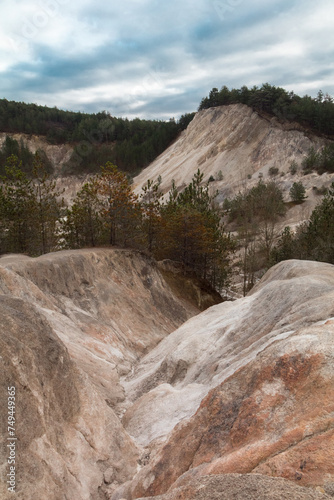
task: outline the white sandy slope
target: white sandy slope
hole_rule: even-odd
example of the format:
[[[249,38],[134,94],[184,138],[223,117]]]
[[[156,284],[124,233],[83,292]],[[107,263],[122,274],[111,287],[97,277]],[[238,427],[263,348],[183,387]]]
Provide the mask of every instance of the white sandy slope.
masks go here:
[[[259,181],[259,174],[266,180],[272,179],[268,174],[270,167],[278,167],[279,173],[274,179],[283,190],[285,201],[290,201],[289,191],[294,181],[302,181],[306,189],[307,201],[290,209],[281,225],[293,225],[308,219],[312,211],[321,198],[317,193],[316,189],[329,186],[334,179],[334,174],[324,174],[320,176],[315,172],[304,176],[301,167],[302,161],[312,146],[317,150],[324,144],[324,140],[306,131],[297,123],[288,123],[282,124],[275,118],[262,117],[246,105],[236,104],[201,111],[196,114],[193,120],[176,141],[134,179],[134,191],[139,195],[143,185],[149,180],[157,180],[160,175],[162,179],[161,189],[164,194],[170,189],[173,180],[180,189],[189,184],[195,172],[200,168],[206,182],[212,176],[216,181],[209,184],[213,192],[220,192],[216,200],[220,203],[227,197],[233,197],[239,192],[254,186]],[[295,175],[288,173],[292,160],[300,167]],[[218,181],[218,174],[220,170],[224,180]]]
[[[56,252],[35,258],[19,255],[5,256],[0,259],[0,293],[21,298],[39,309],[46,318],[59,338],[64,342],[71,356],[91,379],[106,400],[112,404],[122,401],[124,397],[123,391],[118,382],[119,375],[129,372],[135,362],[178,326],[198,311],[185,302],[181,304],[173,295],[161,276],[155,264],[151,259],[132,251],[112,249],[84,249]]]
[[[161,189],[164,191],[170,187],[173,178],[178,187],[189,183],[194,173],[199,167],[207,181],[211,174],[216,178],[220,169],[224,177],[223,185],[229,185],[242,182],[250,175],[261,172],[266,174],[271,166],[277,167],[282,171],[286,172],[292,159],[299,163],[311,146],[320,147],[323,141],[314,136],[308,137],[302,130],[296,130],[298,124],[291,124],[284,127],[274,118],[268,119],[261,117],[248,106],[240,104],[217,107],[198,112],[188,127],[172,145],[134,179],[135,190],[139,190],[142,185],[149,179],[157,179],[160,174],[162,178]]]

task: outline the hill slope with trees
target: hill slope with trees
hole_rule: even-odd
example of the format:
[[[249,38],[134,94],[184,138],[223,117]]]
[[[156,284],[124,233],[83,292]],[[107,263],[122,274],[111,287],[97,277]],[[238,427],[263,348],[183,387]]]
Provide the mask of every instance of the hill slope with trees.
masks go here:
[[[184,115],[176,122],[173,118],[168,121],[145,120],[137,119],[131,120],[113,117],[107,111],[91,114],[59,110],[60,109],[0,99],[0,132],[11,134],[22,134],[43,136],[49,144],[70,144],[75,148],[70,160],[64,169],[63,174],[76,174],[97,172],[100,165],[108,161],[116,163],[122,170],[132,174],[139,171],[145,167],[167,148],[170,144],[187,125],[192,118],[193,114]]]

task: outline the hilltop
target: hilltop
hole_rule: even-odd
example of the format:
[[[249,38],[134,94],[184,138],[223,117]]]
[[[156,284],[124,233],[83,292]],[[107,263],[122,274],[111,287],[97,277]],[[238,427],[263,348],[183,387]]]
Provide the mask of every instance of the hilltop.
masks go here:
[[[271,180],[270,168],[278,169],[274,179],[283,191],[286,201],[289,201],[289,190],[295,180],[301,180],[306,189],[307,199],[304,204],[294,207],[288,213],[284,223],[296,223],[308,218],[318,201],[317,190],[329,186],[334,178],[334,173],[326,173],[319,175],[315,172],[304,175],[301,165],[312,146],[317,152],[329,141],[304,128],[300,124],[286,121],[282,123],[275,117],[264,117],[245,104],[230,104],[199,111],[186,130],[182,132],[179,138],[134,179],[134,189],[138,194],[148,179],[156,180],[161,175],[160,189],[165,193],[170,189],[173,179],[177,186],[182,188],[189,183],[194,172],[199,168],[203,172],[205,181],[212,180],[210,184],[212,191],[218,190],[217,202],[222,203],[226,197],[233,197],[239,192],[256,185],[259,179]],[[289,170],[292,162],[296,162],[297,170],[295,174],[291,174]]]

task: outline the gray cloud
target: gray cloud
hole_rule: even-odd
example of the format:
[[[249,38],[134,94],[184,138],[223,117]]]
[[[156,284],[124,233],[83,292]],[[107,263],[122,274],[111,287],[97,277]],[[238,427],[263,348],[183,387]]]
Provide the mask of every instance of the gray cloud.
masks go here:
[[[267,82],[285,87],[302,95],[306,93],[314,96],[321,87],[326,92],[334,94],[333,41],[331,21],[334,15],[334,6],[327,0],[320,0],[316,3],[308,0],[273,0],[269,3],[262,0],[171,0],[167,3],[156,0],[126,0],[108,3],[101,0],[42,0],[38,3],[31,0],[4,1],[0,5],[0,24],[3,34],[0,38],[0,81],[1,97],[18,101],[33,102],[68,109],[96,112],[105,109],[117,116],[167,118],[196,110],[201,100],[213,86],[240,87],[245,84],[251,86]]]

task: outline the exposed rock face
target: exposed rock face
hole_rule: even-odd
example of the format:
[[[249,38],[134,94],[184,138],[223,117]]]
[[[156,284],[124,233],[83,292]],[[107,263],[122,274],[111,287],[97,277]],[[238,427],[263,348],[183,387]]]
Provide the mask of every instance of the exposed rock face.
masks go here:
[[[288,337],[299,328],[334,316],[333,299],[333,265],[310,262],[291,261],[276,266],[270,270],[253,292],[246,298],[213,306],[198,316],[188,321],[166,338],[139,363],[134,374],[124,383],[128,396],[137,402],[129,409],[125,417],[125,422],[132,434],[140,439],[141,444],[148,444],[152,438],[152,429],[156,427],[157,437],[166,436],[175,425],[174,412],[176,419],[192,415],[196,410],[202,398],[214,387],[251,361],[267,346]],[[168,399],[169,412],[165,411],[162,391]],[[152,404],[155,399],[154,412],[145,412],[146,405]],[[144,413],[140,418],[141,425],[136,432],[137,412]],[[143,426],[151,436],[146,438]]]
[[[2,449],[0,466],[1,477],[5,478],[8,471],[6,450],[7,436],[7,387],[16,387],[17,482],[18,499],[29,500],[43,498],[54,500],[76,499],[91,500],[106,498],[116,485],[132,478],[137,469],[138,449],[121,424],[114,410],[124,399],[124,391],[119,382],[119,376],[130,371],[140,357],[190,316],[198,311],[186,301],[175,298],[151,260],[135,252],[105,249],[60,252],[33,259],[22,256],[8,256],[0,258],[0,308],[1,328],[0,333],[1,427]],[[1,481],[1,498],[6,498],[6,481]]]
[[[257,473],[284,477],[304,486],[321,487],[330,491],[334,483],[334,319],[334,266],[312,262],[287,261],[275,266],[264,278],[250,296],[230,304],[226,303],[213,307],[186,323],[162,342],[142,360],[135,375],[128,383],[127,389],[136,401],[124,416],[124,424],[132,436],[142,444],[150,445],[154,438],[168,436],[146,467],[141,470],[130,485],[122,490],[118,498],[135,498],[166,493],[169,487],[182,484],[182,474],[187,479],[209,474],[236,473]],[[207,394],[197,410],[197,401]],[[146,404],[149,410],[147,414],[142,410]],[[172,421],[174,430],[169,427],[169,417]]]
[[[44,151],[53,168],[53,176],[56,180],[57,189],[61,194],[61,196],[68,205],[71,205],[77,193],[82,187],[83,184],[88,181],[90,176],[86,174],[82,174],[78,176],[73,175],[69,176],[63,176],[63,169],[70,160],[74,150],[73,145],[67,143],[65,144],[50,144],[44,136],[30,135],[20,133],[18,134],[0,132],[0,148],[2,147],[7,136],[11,137],[28,148],[30,152],[35,153],[39,150]]]
[[[35,259],[18,255],[0,258],[0,379],[1,417],[0,496],[5,499],[13,497],[6,487],[8,464],[7,388],[14,386],[16,391],[17,481],[17,498],[24,500],[47,498],[51,500],[128,500],[153,497],[162,500],[265,498],[326,499],[334,495],[334,266],[315,262],[286,261],[272,268],[246,298],[216,305],[194,317],[198,310],[172,292],[151,260],[138,253],[113,249],[89,249],[51,254]]]
[[[16,495],[7,491],[6,479],[0,483],[1,498],[18,498],[22,500],[45,498],[61,500],[78,498],[88,500],[100,498],[99,490],[103,485],[103,472],[111,467],[115,470],[115,480],[122,482],[132,476],[136,469],[137,450],[134,444],[122,427],[114,412],[102,399],[84,374],[77,369],[64,345],[54,333],[45,319],[32,304],[21,299],[1,296],[0,301],[1,329],[1,351],[0,368],[1,390],[1,477],[5,479],[8,472],[7,459],[9,455],[8,444],[7,415],[7,388],[14,386],[16,391],[15,433],[18,439],[16,443]]]
[[[69,161],[73,152],[73,147],[68,144],[64,144],[54,145],[48,143],[45,137],[41,136],[22,134],[18,134],[6,133],[0,132],[0,148],[4,143],[7,135],[19,142],[24,142],[23,143],[33,154],[38,150],[43,150],[46,154],[52,165],[54,169],[56,174],[61,173],[62,166]]]
[[[40,308],[58,336],[65,344],[71,356],[89,376],[98,389],[111,404],[124,400],[123,390],[118,383],[119,375],[127,373],[141,356],[150,350],[164,337],[190,316],[199,311],[187,303],[174,298],[151,260],[131,251],[98,249],[94,250],[66,251],[45,255],[36,259],[17,256],[0,258],[1,293],[21,297],[35,304]]]
[[[311,139],[300,130],[296,130],[301,126],[290,124],[284,127],[274,118],[269,120],[261,117],[248,106],[241,104],[236,104],[200,111],[195,117],[177,141],[173,144],[148,167],[135,178],[135,186],[141,187],[148,179],[157,179],[160,174],[162,178],[161,190],[169,190],[173,178],[178,187],[189,183],[195,171],[199,168],[205,175],[206,181],[211,174],[216,178],[220,169],[224,177],[224,184],[233,185],[258,172],[267,173],[271,166],[279,167],[281,171],[287,172],[291,161],[295,160],[298,164],[313,144],[317,149],[323,142],[315,136]]]

